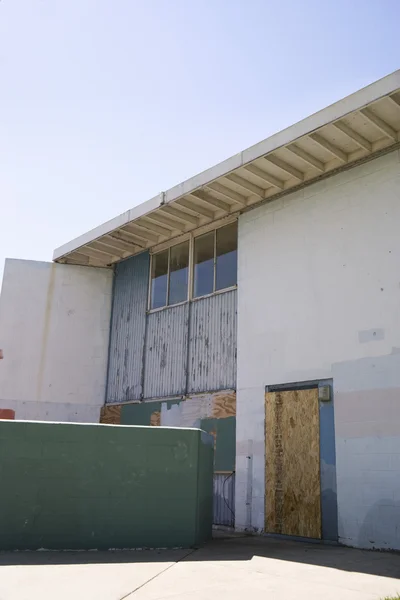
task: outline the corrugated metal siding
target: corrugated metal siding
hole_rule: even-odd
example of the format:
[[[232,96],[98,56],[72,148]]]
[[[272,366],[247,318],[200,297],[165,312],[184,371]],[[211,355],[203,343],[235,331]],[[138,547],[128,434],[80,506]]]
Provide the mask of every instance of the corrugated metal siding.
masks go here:
[[[148,314],[145,356],[144,398],[166,397],[185,393],[186,383],[187,350],[189,305],[187,303]]]
[[[230,474],[226,473],[214,473],[213,518],[213,524],[234,527],[235,478],[234,473]]]
[[[237,292],[234,290],[229,292],[218,294],[193,302],[191,306],[189,342],[189,354],[188,393],[223,389],[236,388],[236,360],[237,326]]]
[[[149,262],[149,254],[146,252],[117,264],[115,270],[113,302],[108,371],[107,402],[119,402],[140,399],[142,392],[142,375],[148,290]]]

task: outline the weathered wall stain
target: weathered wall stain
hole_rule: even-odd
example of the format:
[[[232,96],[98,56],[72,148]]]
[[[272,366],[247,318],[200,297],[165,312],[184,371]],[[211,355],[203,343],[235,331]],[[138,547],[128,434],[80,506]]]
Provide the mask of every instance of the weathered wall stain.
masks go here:
[[[161,415],[160,411],[155,411],[151,414],[150,421],[150,425],[153,426],[160,426],[161,424]]]
[[[0,409],[0,420],[14,420],[15,418],[15,411],[11,409]]]
[[[37,380],[36,401],[41,400],[41,396],[43,384],[43,380],[48,340],[50,327],[50,318],[51,314],[55,283],[56,271],[56,264],[52,263],[50,269],[50,275],[46,299],[43,332],[40,351],[40,359]]]

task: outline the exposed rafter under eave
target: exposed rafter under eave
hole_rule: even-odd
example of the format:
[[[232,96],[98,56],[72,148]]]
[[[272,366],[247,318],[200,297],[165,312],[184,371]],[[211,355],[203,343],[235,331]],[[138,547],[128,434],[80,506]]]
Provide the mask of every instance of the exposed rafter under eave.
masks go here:
[[[399,147],[400,143],[400,70],[392,74],[263,141],[220,164],[165,192],[55,250],[53,259],[58,262],[106,267],[135,254],[164,243],[225,217],[237,214],[264,201],[286,193],[364,161],[372,159],[380,153]]]

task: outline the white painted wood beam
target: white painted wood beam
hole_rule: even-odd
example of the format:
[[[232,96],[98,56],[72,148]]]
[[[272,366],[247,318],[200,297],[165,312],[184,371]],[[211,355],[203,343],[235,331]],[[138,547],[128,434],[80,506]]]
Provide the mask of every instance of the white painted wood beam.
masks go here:
[[[317,133],[308,135],[311,139],[334,156],[340,159],[344,163],[348,163],[348,158],[347,154]]]
[[[67,256],[65,260],[65,264],[75,264],[79,265],[85,264],[89,264],[90,260],[88,255],[82,253],[82,252],[75,251],[68,256]],[[99,262],[99,264],[103,264],[101,263]]]
[[[242,206],[246,206],[246,197],[241,195],[233,190],[223,185],[218,182],[213,182],[206,187],[234,201]]]
[[[180,205],[197,214],[208,219],[214,219],[214,213],[207,209],[197,203],[197,198],[190,195],[188,196],[194,200],[192,201],[185,198],[181,198],[173,204]]]
[[[122,241],[134,244],[134,248],[141,249],[148,247],[149,241],[141,238],[137,237],[133,234],[124,230],[119,230],[112,233],[112,237]]]
[[[81,253],[97,260],[106,264],[120,260],[120,257],[86,246],[85,246],[80,249]]]
[[[382,119],[376,115],[368,108],[360,109],[360,113],[377,128],[385,135],[397,142],[398,139],[398,133],[387,123]]]
[[[398,108],[400,108],[400,98],[393,96],[388,96],[388,99]]]
[[[184,223],[193,225],[197,226],[199,223],[199,219],[185,212],[178,210],[173,206],[165,205],[162,209],[162,211]]]
[[[319,170],[324,173],[325,167],[324,163],[295,144],[291,144],[285,148],[294,154],[305,162]]]
[[[103,238],[101,238],[93,242],[91,242],[90,247],[111,256],[117,256],[120,260],[124,258],[124,251],[123,251],[112,246],[110,246],[104,242],[103,243]]]
[[[137,223],[134,224],[130,223],[123,228],[123,231],[126,231],[131,234],[145,241],[145,242],[149,242],[158,243],[160,236],[148,231],[148,226],[146,229]]]
[[[134,252],[138,249],[137,245],[115,238],[114,238],[111,233],[110,235],[106,235],[101,238],[100,239],[109,245],[118,249],[122,251],[129,252]]]
[[[223,211],[227,213],[231,212],[231,206],[227,203],[220,200],[203,191],[199,190],[200,191],[193,192],[191,195],[205,203],[215,208]]]
[[[171,236],[171,232],[167,229],[158,225],[153,222],[148,220],[148,215],[145,215],[147,216],[141,218],[140,222],[142,227],[152,232],[158,233],[158,234],[168,238]]]
[[[300,171],[296,168],[279,158],[273,155],[269,155],[264,157],[264,161],[265,160],[270,163],[279,168],[283,171],[301,181],[305,180],[304,179],[304,173]]]
[[[253,195],[259,196],[260,198],[264,198],[265,190],[242,177],[234,173],[226,176],[225,178],[249,192]]]
[[[284,189],[284,181],[280,180],[274,176],[266,172],[255,165],[250,164],[245,166],[244,165],[244,169],[266,182],[271,186],[275,187],[282,190]]]
[[[346,135],[361,147],[370,152],[372,152],[372,144],[366,138],[355,131],[351,128],[345,123],[340,121],[333,123],[332,125]]]
[[[162,226],[172,230],[176,230],[184,232],[186,227],[179,221],[175,219],[169,218],[168,216],[164,216],[161,211],[156,211],[148,214],[146,218],[159,224]]]

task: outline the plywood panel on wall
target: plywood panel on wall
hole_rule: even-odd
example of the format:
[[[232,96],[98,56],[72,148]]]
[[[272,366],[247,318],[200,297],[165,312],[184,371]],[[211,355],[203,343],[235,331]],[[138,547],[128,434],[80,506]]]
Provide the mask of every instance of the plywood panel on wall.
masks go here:
[[[102,407],[100,414],[100,423],[105,424],[121,424],[121,405],[106,405]]]
[[[314,538],[321,538],[320,466],[319,449],[319,409],[317,389],[272,392],[266,393],[265,428],[266,450],[266,491],[265,498],[266,532]]]

